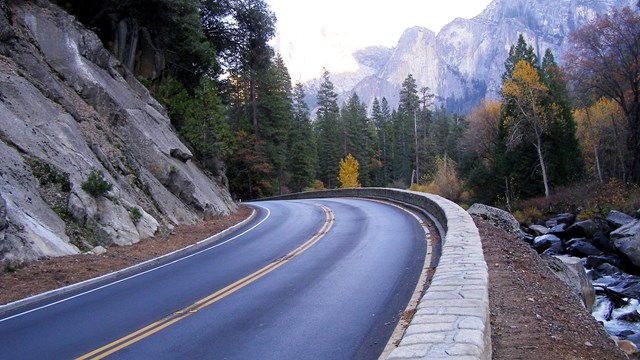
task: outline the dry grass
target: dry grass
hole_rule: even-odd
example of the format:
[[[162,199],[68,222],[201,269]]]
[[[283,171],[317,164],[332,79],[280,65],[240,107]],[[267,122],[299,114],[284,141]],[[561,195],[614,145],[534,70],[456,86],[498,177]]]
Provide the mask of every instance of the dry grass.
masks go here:
[[[548,199],[543,197],[521,200],[514,204],[514,216],[523,223],[530,223],[547,215],[567,212],[577,214],[580,218],[601,217],[606,217],[609,212],[614,209],[629,214],[634,214],[640,207],[640,189],[637,185],[620,183],[617,179],[613,179],[604,184],[594,183],[596,182],[577,184],[572,186],[557,188]]]

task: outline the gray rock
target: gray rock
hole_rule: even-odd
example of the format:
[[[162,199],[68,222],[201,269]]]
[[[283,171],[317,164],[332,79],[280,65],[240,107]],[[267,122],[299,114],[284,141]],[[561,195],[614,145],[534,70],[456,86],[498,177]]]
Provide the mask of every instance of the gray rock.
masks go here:
[[[0,41],[0,52],[2,56],[2,75],[0,79],[0,175],[0,192],[6,203],[5,237],[0,239],[0,261],[22,262],[50,256],[78,253],[65,234],[66,224],[41,195],[29,165],[31,160],[42,162],[68,175],[72,190],[65,194],[66,210],[77,224],[94,226],[99,234],[108,236],[107,243],[130,244],[152,235],[160,224],[193,223],[201,219],[228,214],[236,208],[227,190],[225,174],[218,174],[218,180],[209,178],[190,160],[191,152],[178,138],[164,110],[131,73],[109,54],[98,37],[50,2],[0,2],[0,37],[23,36],[19,41],[25,46],[15,46],[16,40]],[[101,171],[113,186],[108,198],[93,199],[79,188],[91,170]],[[137,225],[132,223],[128,211],[133,205],[144,213]],[[173,165],[179,173],[178,179],[168,176]],[[9,30],[4,25],[10,10],[12,23]]]
[[[616,272],[620,272],[622,270],[619,270],[625,266],[624,261],[617,256],[609,255],[607,256],[598,255],[594,256],[588,256],[586,261],[586,265],[590,267],[595,269],[599,269],[603,264],[609,265],[614,267],[618,270]],[[606,274],[609,275],[611,274]]]
[[[172,148],[170,151],[170,155],[175,158],[183,162],[187,162],[188,160],[192,159],[193,155],[189,151],[185,151],[182,149],[176,148]]]
[[[635,220],[617,229],[610,234],[612,240],[617,250],[623,254],[636,266],[640,266],[640,220]]]
[[[513,215],[503,210],[482,204],[476,203],[471,206],[467,211],[471,215],[478,216],[505,230],[521,239],[525,238],[526,234],[520,229],[520,225]]]
[[[547,234],[549,231],[550,230],[546,227],[542,225],[532,225],[528,227],[528,228],[532,234],[538,236]]]
[[[599,233],[594,234],[590,241],[592,244],[604,252],[609,254],[613,254],[617,253],[617,249],[609,237],[601,232],[597,232]]]
[[[559,253],[563,251],[562,243],[560,239],[554,235],[545,235],[539,236],[535,238],[532,246],[538,253],[542,253],[549,250],[554,253]]]
[[[2,196],[2,193],[0,193],[0,231],[3,234],[8,225],[7,215],[7,211],[6,202]]]
[[[610,224],[613,229],[616,229],[631,222],[635,220],[635,218],[624,213],[615,210],[611,210],[607,216],[606,221]]]
[[[597,271],[600,276],[609,276],[614,275],[621,272],[621,270],[617,267],[609,263],[602,263],[597,267],[593,270]]]
[[[566,236],[566,232],[567,224],[561,223],[554,226],[547,231],[547,234],[552,234],[557,236],[561,238],[563,238]]]
[[[79,252],[77,248],[69,243],[69,239],[65,233],[65,225],[58,215],[45,202],[37,191],[37,182],[33,175],[29,166],[24,161],[20,153],[0,140],[0,179],[0,192],[5,202],[5,221],[4,237],[0,243],[0,261],[15,265],[45,257],[75,254]],[[3,105],[0,102],[0,113]]]
[[[589,256],[593,256],[602,255],[602,251],[600,250],[590,243],[585,240],[587,239],[571,239],[567,244],[566,252],[571,255],[577,257],[581,258]]]
[[[574,215],[570,213],[563,213],[555,216],[549,219],[545,222],[545,225],[550,228],[554,227],[560,224],[564,224],[568,226],[569,225],[573,223],[575,219],[575,215]]]
[[[573,238],[582,237],[591,237],[595,234],[599,232],[607,233],[610,229],[606,221],[601,219],[595,218],[577,222],[571,225],[567,230],[567,235]]]
[[[592,311],[595,300],[595,291],[588,277],[580,259],[574,257],[560,256],[552,256],[542,255],[542,258],[558,278],[568,285],[573,291],[582,301],[586,309],[590,312]]]
[[[96,246],[89,252],[93,255],[95,255],[97,256],[105,254],[107,251],[107,249],[102,246]]]

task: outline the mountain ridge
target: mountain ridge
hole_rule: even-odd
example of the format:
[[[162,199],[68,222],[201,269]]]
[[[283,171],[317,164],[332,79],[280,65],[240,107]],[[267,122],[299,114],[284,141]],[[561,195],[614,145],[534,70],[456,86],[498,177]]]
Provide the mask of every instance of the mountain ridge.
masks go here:
[[[494,0],[478,15],[470,19],[456,18],[437,33],[422,27],[412,27],[405,30],[395,47],[387,49],[392,53],[381,69],[372,73],[360,72],[331,74],[331,79],[339,93],[341,103],[355,91],[363,102],[370,107],[374,97],[386,97],[392,107],[397,107],[402,81],[411,73],[416,80],[419,88],[428,87],[436,95],[437,103],[450,111],[465,113],[478,104],[483,97],[498,98],[504,65],[510,47],[515,44],[519,35],[523,35],[528,44],[532,45],[541,59],[546,49],[551,49],[559,63],[570,48],[568,37],[570,33],[594,18],[615,8],[635,7],[635,0],[522,0],[516,1]],[[318,86],[319,80],[315,79],[305,83],[307,94],[313,94]],[[312,108],[315,103],[312,95],[308,99]],[[361,66],[373,69],[356,58]],[[349,86],[357,80],[356,86]]]

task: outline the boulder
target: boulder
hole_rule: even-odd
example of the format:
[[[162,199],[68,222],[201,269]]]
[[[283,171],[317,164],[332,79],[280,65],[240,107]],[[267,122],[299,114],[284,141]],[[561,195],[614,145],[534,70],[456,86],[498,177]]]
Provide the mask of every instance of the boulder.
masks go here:
[[[590,243],[585,240],[587,239],[582,239],[573,239],[568,242],[566,250],[568,254],[581,258],[589,256],[594,256],[603,254],[601,250],[600,250]]]
[[[618,273],[622,270],[619,270],[625,266],[624,261],[617,256],[613,255],[609,255],[605,256],[601,255],[597,255],[593,256],[588,256],[586,260],[586,265],[590,267],[595,269],[599,269],[603,264],[607,264],[616,268]],[[611,274],[606,274],[609,275]]]
[[[193,155],[188,151],[178,148],[172,148],[170,151],[170,155],[175,158],[183,162],[187,162],[188,160],[192,159]]]
[[[556,236],[562,239],[565,239],[567,235],[567,224],[562,224],[562,223],[550,228],[547,232],[547,234],[551,234]]]
[[[630,322],[640,322],[640,315],[637,311],[633,310],[635,311],[628,312],[617,316],[616,319],[619,320]]]
[[[595,234],[599,232],[607,233],[610,230],[607,222],[601,219],[595,218],[577,222],[573,224],[567,228],[567,232],[568,236],[576,238],[581,237],[591,237]]]
[[[618,347],[626,354],[630,356],[634,355],[638,353],[638,347],[632,342],[628,340],[618,340],[617,343]]]
[[[599,233],[594,234],[590,241],[592,244],[601,250],[606,253],[613,254],[617,253],[617,250],[614,244],[608,236],[601,232],[597,232]]]
[[[543,254],[550,255],[561,255],[565,253],[565,251],[564,247],[561,242],[552,242],[550,247],[543,252]]]
[[[572,290],[582,301],[586,309],[590,312],[592,311],[595,300],[595,291],[579,258],[563,256],[552,256],[542,255],[542,258],[557,277],[569,286]]]
[[[535,238],[532,246],[538,253],[542,253],[549,250],[554,253],[560,253],[563,251],[563,247],[561,239],[560,239],[554,235],[543,235]]]
[[[635,218],[624,213],[616,210],[611,210],[607,216],[606,220],[613,229],[616,229],[629,223],[634,221]]]
[[[575,215],[574,215],[570,213],[563,213],[555,216],[545,221],[545,226],[551,228],[561,224],[569,225],[573,223],[575,219]]]
[[[604,276],[611,276],[620,273],[621,271],[619,268],[608,263],[602,263],[594,269],[597,273],[598,274],[598,278]]]
[[[640,267],[640,220],[635,220],[613,231],[610,235],[616,249],[623,254],[636,266]]]
[[[529,232],[534,235],[538,236],[547,234],[549,230],[548,228],[542,225],[532,225],[528,227]]]
[[[107,249],[102,246],[95,246],[90,252],[90,254],[98,256],[101,255],[105,254],[107,251]]]
[[[489,221],[496,226],[499,227],[521,239],[525,238],[526,234],[522,231],[518,222],[509,212],[483,204],[475,203],[466,211],[471,215],[477,216]]]

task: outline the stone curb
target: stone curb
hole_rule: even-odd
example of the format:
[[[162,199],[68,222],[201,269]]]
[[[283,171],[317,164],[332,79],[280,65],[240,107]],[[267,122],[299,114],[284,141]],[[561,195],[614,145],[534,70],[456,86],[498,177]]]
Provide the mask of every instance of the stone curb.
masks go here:
[[[488,360],[492,358],[490,319],[488,291],[488,269],[484,257],[478,230],[470,215],[456,204],[440,196],[404,190],[381,188],[360,188],[356,189],[337,189],[286,195],[265,200],[326,198],[335,197],[358,197],[393,200],[419,207],[433,216],[446,232],[442,236],[442,253],[430,286],[420,300],[416,314],[406,330],[398,347],[391,352],[387,359],[397,360],[404,359],[477,359]]]
[[[194,244],[167,254],[133,265],[127,268],[123,269],[97,277],[39,294],[0,306],[0,315],[10,311],[18,309],[46,299],[76,291],[102,282],[124,277],[129,274],[133,273],[148,267],[151,267],[165,261],[176,259],[189,253],[197,251],[203,248],[225,236],[231,232],[247,224],[254,219],[257,213],[254,208],[251,215],[241,222],[231,227],[198,242]]]

